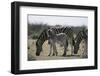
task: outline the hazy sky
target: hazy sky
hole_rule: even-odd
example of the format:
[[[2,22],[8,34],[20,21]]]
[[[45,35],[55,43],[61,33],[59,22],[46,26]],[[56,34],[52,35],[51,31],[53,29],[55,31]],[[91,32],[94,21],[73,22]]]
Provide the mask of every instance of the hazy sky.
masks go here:
[[[42,23],[52,25],[52,26],[57,24],[66,25],[79,26],[83,25],[87,25],[88,23],[88,17],[81,17],[77,16],[79,17],[75,16],[77,17],[73,16],[48,16],[44,15],[46,16],[42,15],[28,15],[28,22],[31,23]]]

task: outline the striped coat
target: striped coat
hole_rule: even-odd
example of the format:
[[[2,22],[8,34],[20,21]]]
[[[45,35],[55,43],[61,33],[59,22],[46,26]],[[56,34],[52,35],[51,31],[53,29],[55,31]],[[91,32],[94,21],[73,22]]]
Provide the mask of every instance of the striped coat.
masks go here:
[[[55,34],[64,33],[67,35],[70,41],[70,44],[73,45],[73,39],[74,41],[73,36],[73,32],[72,28],[68,27],[59,27],[55,28],[57,27],[53,27],[51,28],[45,29],[40,35],[36,42],[36,55],[39,56],[41,51],[42,51],[42,46],[45,41],[49,39],[49,37],[47,31],[50,29],[52,29]]]

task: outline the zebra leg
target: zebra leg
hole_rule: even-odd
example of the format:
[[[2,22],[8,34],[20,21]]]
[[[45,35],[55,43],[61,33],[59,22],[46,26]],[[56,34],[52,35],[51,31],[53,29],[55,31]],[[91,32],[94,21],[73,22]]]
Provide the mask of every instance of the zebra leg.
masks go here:
[[[71,44],[71,55],[74,55],[74,49],[72,41]]]
[[[58,54],[57,49],[55,44],[55,51],[56,57]]]
[[[66,56],[67,49],[68,45],[68,42],[67,39],[64,45],[64,52],[62,56]]]
[[[52,52],[52,44],[50,44],[50,52],[48,56],[50,56]]]
[[[70,49],[70,55],[72,56],[74,52],[73,53],[74,49],[73,51],[73,45],[72,38],[69,39]]]
[[[55,48],[55,46],[52,42],[53,52],[52,56],[56,55],[55,54],[55,50],[54,52]]]
[[[55,42],[53,45],[53,56],[56,55],[56,57],[58,53],[56,47]]]
[[[66,56],[67,46],[64,45],[64,52],[62,56]]]
[[[62,56],[66,56],[66,51],[67,49],[64,45],[64,52]]]

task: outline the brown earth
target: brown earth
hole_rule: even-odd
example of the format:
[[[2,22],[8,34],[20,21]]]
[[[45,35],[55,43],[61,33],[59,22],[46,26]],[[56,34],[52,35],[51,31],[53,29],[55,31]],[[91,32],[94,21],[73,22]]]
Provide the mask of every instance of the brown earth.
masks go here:
[[[80,45],[80,47],[78,52],[78,54],[74,55],[73,56],[71,55],[71,49],[70,49],[70,45],[68,47],[67,55],[66,56],[62,56],[63,53],[64,51],[64,48],[63,47],[60,47],[60,45],[59,44],[56,45],[57,47],[58,56],[48,56],[50,51],[49,50],[50,50],[50,45],[48,44],[48,41],[45,41],[45,43],[43,44],[43,51],[41,52],[40,56],[36,56],[36,40],[35,39],[28,39],[28,59],[29,61],[32,61],[32,60],[54,60],[54,59],[80,59],[80,58],[88,58],[85,55],[87,55],[87,51],[86,50],[88,49],[86,48],[86,44],[83,39],[83,40]],[[84,56],[83,55],[84,55]],[[84,57],[85,56],[85,57]]]

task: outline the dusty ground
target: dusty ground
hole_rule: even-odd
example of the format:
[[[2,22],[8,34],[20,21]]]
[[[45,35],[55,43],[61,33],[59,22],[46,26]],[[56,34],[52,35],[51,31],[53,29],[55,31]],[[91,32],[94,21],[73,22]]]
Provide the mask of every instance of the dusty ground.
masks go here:
[[[28,59],[29,61],[36,60],[48,60],[61,59],[74,59],[87,58],[82,56],[87,54],[86,48],[87,50],[86,45],[84,41],[82,42],[81,43],[80,48],[77,55],[71,56],[70,44],[68,47],[68,50],[67,55],[68,56],[64,57],[62,55],[64,51],[64,48],[59,46],[59,44],[57,44],[57,48],[58,56],[48,56],[50,51],[49,52],[50,46],[49,44],[48,46],[48,41],[46,41],[43,45],[43,50],[40,55],[41,56],[37,56],[35,55],[36,53],[36,40],[30,39],[28,39]],[[85,49],[85,53],[83,52]],[[84,47],[85,47],[85,48],[84,49]]]

